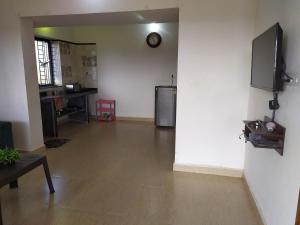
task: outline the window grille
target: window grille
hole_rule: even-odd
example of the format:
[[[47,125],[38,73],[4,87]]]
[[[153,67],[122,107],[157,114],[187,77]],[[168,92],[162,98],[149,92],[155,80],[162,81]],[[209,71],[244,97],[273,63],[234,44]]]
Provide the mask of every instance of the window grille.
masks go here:
[[[53,85],[53,73],[51,48],[51,44],[49,40],[36,39],[35,42],[36,63],[37,67],[38,78],[38,82],[40,86],[46,86]]]

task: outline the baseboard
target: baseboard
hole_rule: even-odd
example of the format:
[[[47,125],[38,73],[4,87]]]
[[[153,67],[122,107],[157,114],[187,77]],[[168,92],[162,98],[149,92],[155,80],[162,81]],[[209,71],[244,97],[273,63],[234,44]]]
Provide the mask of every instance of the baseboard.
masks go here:
[[[43,146],[37,148],[33,150],[34,152],[38,152],[46,150],[46,146],[45,145],[41,145]]]
[[[242,170],[229,168],[222,167],[202,166],[178,164],[174,163],[173,168],[174,171],[183,172],[197,173],[215,175],[221,176],[236,177],[240,178],[243,176],[243,172]]]
[[[18,149],[18,151],[26,153],[31,152],[38,152],[42,151],[46,149],[45,145],[43,145],[34,149],[26,150],[22,149]]]
[[[117,117],[116,119],[119,121],[129,121],[144,122],[149,122],[154,123],[154,118],[150,118],[138,117]]]
[[[154,121],[154,118],[138,117],[116,117],[116,120],[119,121],[125,121],[140,122],[149,122],[154,123],[155,119]],[[90,116],[90,119],[93,120],[97,121],[97,120],[96,116]]]
[[[242,178],[243,178],[246,188],[248,192],[248,194],[250,197],[251,204],[252,204],[254,208],[255,206],[256,211],[260,218],[263,225],[267,225],[266,221],[263,215],[262,210],[259,206],[257,202],[257,200],[254,195],[252,191],[244,174],[243,174]]]

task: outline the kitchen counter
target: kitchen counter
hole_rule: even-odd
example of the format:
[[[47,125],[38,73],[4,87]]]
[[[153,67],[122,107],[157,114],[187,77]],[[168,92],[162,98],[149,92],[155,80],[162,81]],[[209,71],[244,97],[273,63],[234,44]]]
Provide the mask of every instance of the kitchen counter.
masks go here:
[[[58,95],[46,96],[41,97],[41,106],[43,126],[43,132],[45,137],[58,137],[58,128],[57,124],[59,119],[70,118],[68,119],[84,122],[89,122],[89,111],[88,96],[98,93],[98,88],[84,88],[77,92],[66,92],[63,94]],[[56,109],[55,99],[60,98],[65,99],[64,107],[59,110]]]
[[[84,88],[82,89],[80,90],[82,91],[74,92],[67,92],[63,95],[56,95],[50,96],[46,96],[39,98],[42,100],[40,101],[45,101],[54,99],[58,97],[71,98],[73,98],[85,96],[89,95],[96,94],[98,93],[98,89],[96,88]]]

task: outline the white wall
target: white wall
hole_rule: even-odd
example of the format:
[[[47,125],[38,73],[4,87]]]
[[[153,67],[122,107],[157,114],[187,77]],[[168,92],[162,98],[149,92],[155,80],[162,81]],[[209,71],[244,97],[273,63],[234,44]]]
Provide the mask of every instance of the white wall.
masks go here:
[[[98,69],[98,81],[99,97],[106,99],[115,99],[117,103],[117,116],[122,117],[131,117],[154,118],[154,102],[155,96],[154,87],[157,85],[171,85],[171,74],[177,75],[178,36],[178,24],[174,23],[160,24],[161,30],[159,31],[163,40],[161,46],[152,50],[146,43],[146,37],[151,31],[148,24],[142,24],[115,26],[89,27],[82,27],[74,28],[74,40],[77,42],[91,42],[96,43],[97,47]]]
[[[251,42],[254,31],[254,1],[238,0],[220,1],[216,0],[206,1],[188,0],[183,3],[180,9],[179,44],[178,95],[176,142],[176,165],[226,167],[236,169],[243,169],[244,157],[244,145],[238,138],[242,128],[242,120],[246,118],[247,113],[248,93],[250,80]]]
[[[40,102],[39,91],[36,62],[35,54],[32,54],[32,52],[35,52],[34,41],[34,35],[31,29],[33,25],[31,19],[21,19],[21,31],[22,47],[24,64],[25,80],[27,93],[28,114],[29,122],[29,129],[27,134],[31,141],[29,144],[29,149],[36,149],[44,146],[44,143],[40,141],[43,140],[42,125]]]
[[[0,121],[9,121],[13,122],[13,130],[15,146],[20,149],[25,150],[40,147],[43,143],[40,139],[41,127],[39,127],[40,121],[40,115],[36,115],[34,111],[30,111],[28,99],[31,89],[26,84],[32,85],[28,82],[30,78],[25,76],[25,73],[30,72],[30,64],[25,69],[24,67],[23,52],[28,46],[23,49],[21,41],[31,37],[22,30],[26,25],[26,22],[20,20],[11,14],[12,8],[12,4],[5,4],[5,2],[1,2],[0,5],[1,12],[0,27],[2,31],[0,35],[0,105],[1,103],[0,112]],[[32,99],[33,104],[36,99]],[[32,121],[32,119],[36,119],[38,121]],[[35,132],[31,136],[31,131]],[[6,23],[10,20],[10,24]],[[34,85],[32,87],[34,91]]]
[[[20,23],[17,19],[7,13],[11,9],[1,1],[0,9],[3,9],[2,16],[12,21],[12,25],[9,26],[4,23],[7,21],[0,20],[0,26],[2,30],[5,29],[5,32],[1,32],[0,39],[0,89],[0,101],[1,105],[0,110],[0,120],[13,121],[14,142],[22,148],[28,145],[29,139],[27,134],[29,129],[28,122],[28,112],[26,91],[24,71],[23,64],[21,38]],[[12,52],[12,55],[4,55],[3,52]],[[18,57],[14,57],[16,54]]]
[[[288,86],[285,91],[280,94],[279,99],[281,107],[277,114],[276,121],[286,127],[286,135],[284,153],[284,157],[280,156],[277,152],[271,149],[256,149],[247,143],[245,165],[245,176],[255,197],[266,225],[295,225],[296,210],[300,184],[300,153],[299,149],[300,143],[299,135],[300,95],[300,91],[299,86]],[[282,1],[280,0],[259,0],[256,24],[256,34],[259,34],[277,22],[280,22],[285,34],[284,47],[285,57],[287,65],[287,72],[299,78],[300,72],[300,38],[300,2],[295,0]],[[249,103],[248,119],[262,119],[264,115],[271,116],[271,112],[268,108],[268,101],[273,98],[271,93],[251,88]]]
[[[70,0],[29,0],[25,1],[19,0],[1,0],[7,2],[14,8],[8,12],[14,12],[18,15],[22,17],[29,16],[60,15],[76,14],[95,13],[113,12],[132,11],[144,10],[159,9],[178,8],[180,2],[185,0],[163,0],[165,1],[157,0],[95,0],[78,0],[74,1]]]

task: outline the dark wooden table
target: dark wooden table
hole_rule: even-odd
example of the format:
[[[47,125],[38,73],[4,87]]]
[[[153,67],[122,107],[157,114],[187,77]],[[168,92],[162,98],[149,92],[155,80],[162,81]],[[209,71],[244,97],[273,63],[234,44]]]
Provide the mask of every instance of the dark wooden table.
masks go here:
[[[39,166],[43,165],[44,170],[47,181],[49,188],[51,194],[55,192],[52,182],[51,176],[49,170],[46,156],[34,154],[21,154],[21,158],[20,160],[16,162],[16,164],[10,167],[6,168],[1,168],[0,171],[0,188],[8,184],[10,185],[10,188],[16,188],[18,187],[18,183],[17,179],[32,170]],[[1,201],[0,204],[0,225],[3,225],[1,209]]]

